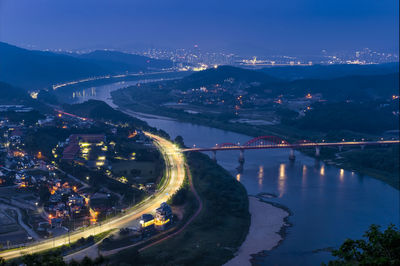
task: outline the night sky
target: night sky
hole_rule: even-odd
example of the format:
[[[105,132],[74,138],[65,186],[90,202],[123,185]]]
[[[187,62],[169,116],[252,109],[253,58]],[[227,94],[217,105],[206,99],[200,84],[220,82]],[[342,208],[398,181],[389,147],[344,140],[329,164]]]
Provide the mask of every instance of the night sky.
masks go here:
[[[398,0],[248,0],[244,1],[226,0],[204,0],[198,1],[182,0],[0,0],[0,41],[26,47],[30,45],[38,49],[51,49],[60,48],[67,49],[106,48],[125,49],[151,47],[186,48],[198,44],[200,48],[207,50],[239,52],[245,54],[265,53],[286,53],[295,55],[316,53],[324,49],[331,51],[353,50],[367,47],[378,51],[397,52],[399,43],[398,25],[399,15]]]

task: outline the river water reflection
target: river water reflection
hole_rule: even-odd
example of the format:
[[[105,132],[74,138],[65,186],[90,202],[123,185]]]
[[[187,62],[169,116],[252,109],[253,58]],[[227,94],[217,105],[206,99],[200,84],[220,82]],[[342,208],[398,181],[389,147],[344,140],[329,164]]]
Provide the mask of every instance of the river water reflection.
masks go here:
[[[295,162],[290,162],[288,158],[289,152],[285,150],[277,150],[251,150],[245,151],[245,162],[242,174],[237,172],[239,152],[231,151],[217,152],[218,163],[228,170],[246,187],[248,194],[253,195],[263,192],[274,194],[276,198],[268,199],[290,208],[293,214],[288,221],[294,225],[288,228],[286,237],[282,244],[260,260],[261,265],[319,265],[323,261],[327,261],[331,258],[330,253],[322,250],[327,248],[336,247],[347,238],[359,238],[371,223],[376,223],[385,226],[391,223],[399,224],[399,191],[380,181],[372,178],[324,164],[297,152]],[[222,142],[238,142],[243,143],[251,137],[207,127],[173,121],[141,116],[140,118],[147,121],[150,125],[161,128],[170,134],[172,138],[182,135],[187,146],[209,147]]]
[[[324,250],[332,247],[336,247],[347,238],[360,238],[372,223],[384,226],[393,223],[399,226],[399,191],[380,181],[372,178],[324,164],[297,152],[295,163],[288,160],[289,150],[272,149],[274,150],[251,150],[245,151],[245,161],[242,173],[237,172],[239,152],[231,151],[217,152],[217,161],[246,187],[248,194],[253,195],[263,192],[272,194],[277,196],[268,200],[284,205],[293,212],[288,221],[293,225],[287,229],[287,233],[283,242],[266,256],[259,259],[259,265],[318,265],[331,259],[330,253]],[[147,121],[150,125],[164,130],[170,134],[171,138],[182,135],[187,146],[206,147],[225,142],[244,143],[252,137],[212,128],[180,122],[170,119],[138,114],[138,118]],[[97,98],[104,101],[110,97]]]

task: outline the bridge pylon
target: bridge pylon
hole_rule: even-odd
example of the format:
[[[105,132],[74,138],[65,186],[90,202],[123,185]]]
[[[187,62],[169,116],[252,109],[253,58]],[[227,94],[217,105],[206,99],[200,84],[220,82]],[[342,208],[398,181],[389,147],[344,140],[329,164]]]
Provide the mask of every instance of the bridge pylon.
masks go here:
[[[245,160],[244,157],[244,149],[240,149],[239,160],[238,159],[239,163],[243,164]]]
[[[294,149],[290,149],[289,159],[290,161],[294,161],[295,159]]]
[[[319,157],[320,155],[320,148],[321,147],[317,146],[315,148],[315,153],[316,157]]]
[[[212,153],[212,160],[216,162],[217,162],[217,158],[216,155],[217,151],[215,150],[213,150]]]

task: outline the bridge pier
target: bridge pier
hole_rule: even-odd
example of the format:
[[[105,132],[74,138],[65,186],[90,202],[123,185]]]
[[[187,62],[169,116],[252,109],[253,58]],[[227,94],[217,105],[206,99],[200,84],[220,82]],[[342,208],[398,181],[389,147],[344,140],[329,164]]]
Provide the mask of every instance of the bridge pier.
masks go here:
[[[238,159],[239,163],[243,164],[245,160],[244,157],[244,150],[242,149],[240,149],[239,160]]]
[[[315,153],[316,157],[320,157],[320,148],[321,147],[317,146],[315,148]]]
[[[290,149],[290,153],[289,158],[290,161],[294,161],[295,159],[294,149]]]
[[[365,145],[360,145],[362,151],[363,149],[364,151]]]
[[[341,152],[343,147],[344,146],[338,146],[339,151]]]
[[[216,162],[217,162],[217,158],[216,155],[217,151],[215,150],[213,150],[212,153],[212,160]]]

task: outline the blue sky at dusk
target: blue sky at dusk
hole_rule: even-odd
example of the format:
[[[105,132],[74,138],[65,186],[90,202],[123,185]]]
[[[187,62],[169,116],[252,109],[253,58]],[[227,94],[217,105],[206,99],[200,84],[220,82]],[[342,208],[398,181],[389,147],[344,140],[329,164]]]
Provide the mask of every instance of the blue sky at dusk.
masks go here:
[[[282,53],[301,54],[314,53],[324,49],[334,51],[360,49],[366,47],[383,51],[394,52],[398,51],[399,11],[398,0],[281,0],[255,0],[247,1],[205,0],[199,1],[179,0],[24,0],[0,0],[0,40],[21,46],[34,45],[37,49],[56,48],[70,49],[93,48],[105,48],[126,49],[149,46],[176,48],[196,45],[207,50],[229,51],[247,54],[252,53]]]

